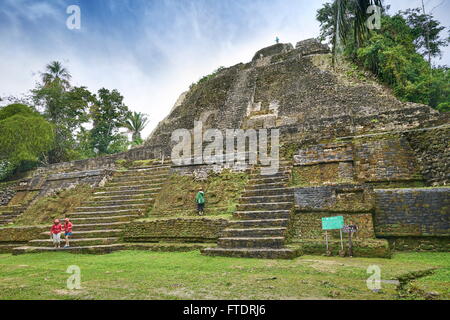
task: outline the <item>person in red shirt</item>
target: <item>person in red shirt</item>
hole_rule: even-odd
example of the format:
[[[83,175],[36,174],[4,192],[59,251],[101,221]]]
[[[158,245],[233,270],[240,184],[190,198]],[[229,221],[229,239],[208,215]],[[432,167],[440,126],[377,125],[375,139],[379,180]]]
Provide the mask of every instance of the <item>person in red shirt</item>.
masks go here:
[[[67,248],[69,247],[69,240],[72,235],[72,229],[73,225],[70,221],[69,218],[65,218],[65,223],[63,227],[63,228],[65,232],[65,239],[66,243],[64,247]]]
[[[62,231],[62,226],[59,220],[60,219],[55,219],[50,231],[51,235],[51,239],[53,240],[54,247],[56,248],[60,248],[60,244],[61,238],[60,240],[60,235]]]

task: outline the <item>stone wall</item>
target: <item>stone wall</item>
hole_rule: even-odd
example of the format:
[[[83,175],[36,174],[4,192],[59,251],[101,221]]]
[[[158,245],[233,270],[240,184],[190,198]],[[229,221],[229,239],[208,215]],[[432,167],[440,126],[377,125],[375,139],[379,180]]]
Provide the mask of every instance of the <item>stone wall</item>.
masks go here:
[[[356,224],[360,230],[355,234],[355,239],[364,239],[375,238],[372,215],[373,202],[372,195],[370,188],[362,185],[335,185],[333,186],[294,188],[295,206],[295,211],[292,220],[291,236],[294,241],[305,239],[322,239],[324,234],[321,221],[322,217],[343,216],[346,224]],[[340,238],[339,231],[330,232],[331,238]]]
[[[361,214],[333,214],[329,212],[296,212],[292,218],[292,223],[290,235],[293,242],[297,242],[303,240],[309,240],[313,239],[318,240],[324,240],[324,232],[322,229],[322,217],[343,216],[345,224],[350,225],[354,224],[358,226],[359,230],[354,236],[355,239],[374,239],[375,237],[372,215],[371,213]],[[338,230],[334,231],[328,232],[330,239],[340,239],[340,234]]]
[[[219,236],[219,234],[228,224],[228,220],[222,219],[192,218],[177,218],[175,219],[160,219],[151,221],[139,222],[134,222],[127,226],[124,233],[124,240],[128,242],[158,242],[162,241],[171,242],[215,242]]]
[[[369,187],[362,185],[335,185],[331,186],[315,187],[294,188],[294,192],[296,208],[300,211],[306,212],[313,211],[326,211],[338,213],[341,212],[371,212],[373,207],[371,191]]]
[[[38,168],[35,173],[35,175],[44,175],[58,173],[63,173],[95,170],[102,169],[116,169],[116,162],[119,160],[135,161],[139,160],[156,159],[160,159],[162,154],[155,154],[155,151],[151,149],[143,147],[137,147],[126,152],[95,158],[53,164],[45,167]]]
[[[6,182],[0,184],[0,206],[6,206],[15,195],[16,194],[16,190],[15,188],[17,184],[17,182]]]
[[[432,188],[428,189],[397,189],[375,190],[375,223],[377,235],[387,237],[435,236],[450,236],[450,225],[449,221],[450,213],[450,188]]]
[[[50,227],[42,226],[31,226],[29,227],[25,226],[18,227],[0,227],[0,244],[11,243],[24,243],[29,241],[35,239],[38,234],[50,230]]]
[[[412,149],[406,139],[393,136],[395,137],[380,137],[364,139],[358,139],[353,142],[355,150],[355,157],[354,161],[356,174],[359,181],[369,182],[412,181],[422,180],[419,167]]]
[[[396,251],[427,251],[446,252],[450,252],[450,237],[389,237],[387,239],[391,248]]]
[[[46,196],[58,191],[72,188],[80,184],[85,184],[94,188],[105,184],[111,176],[112,172],[111,170],[100,170],[77,171],[72,172],[36,175],[30,179],[21,181],[16,189],[17,191],[28,192],[39,191],[39,198]]]
[[[414,131],[406,133],[403,135],[409,142],[415,154],[417,160],[420,165],[422,174],[428,185],[437,186],[448,185],[450,182],[450,125],[431,129]]]
[[[309,181],[309,185],[320,185],[330,183],[341,183],[353,181],[361,183],[370,183],[383,186],[387,185],[409,187],[418,187],[428,185],[446,185],[450,176],[450,126],[445,125],[433,128],[403,131],[387,134],[374,134],[339,138],[340,142],[332,142],[321,144],[315,144],[310,141],[293,153],[295,169],[293,174],[298,176],[300,185],[305,185],[300,181]]]
[[[33,227],[0,227],[0,253],[11,253],[13,250],[13,248],[23,246],[29,241],[35,239],[37,235],[41,233],[49,230],[49,227],[31,226]]]

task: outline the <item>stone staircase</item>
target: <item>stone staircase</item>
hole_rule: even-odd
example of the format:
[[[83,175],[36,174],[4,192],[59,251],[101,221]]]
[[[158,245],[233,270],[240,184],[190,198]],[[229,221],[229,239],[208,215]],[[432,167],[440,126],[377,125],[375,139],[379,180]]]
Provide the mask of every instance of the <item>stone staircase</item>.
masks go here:
[[[103,187],[95,190],[90,198],[72,212],[65,215],[74,223],[73,235],[70,241],[70,247],[63,250],[84,253],[105,253],[124,248],[121,242],[122,233],[125,226],[132,221],[143,216],[148,208],[152,206],[156,195],[169,175],[170,165],[152,165],[144,167],[135,168],[124,171],[118,171],[114,173],[112,179]],[[27,246],[15,248],[13,254],[54,250],[49,231],[40,234],[38,238],[28,242]],[[64,236],[60,245],[64,246]]]
[[[1,226],[13,223],[16,218],[21,215],[26,208],[26,206],[18,205],[11,205],[7,206],[0,206],[0,226]]]
[[[261,176],[258,168],[253,172],[243,195],[240,199],[234,217],[238,220],[232,220],[228,228],[223,231],[216,248],[207,248],[202,250],[203,255],[280,259],[293,259],[301,254],[299,250],[285,247],[287,232],[291,214],[294,204],[294,197],[290,189],[286,187],[290,176],[291,168],[288,163],[283,162],[278,173],[271,176]]]

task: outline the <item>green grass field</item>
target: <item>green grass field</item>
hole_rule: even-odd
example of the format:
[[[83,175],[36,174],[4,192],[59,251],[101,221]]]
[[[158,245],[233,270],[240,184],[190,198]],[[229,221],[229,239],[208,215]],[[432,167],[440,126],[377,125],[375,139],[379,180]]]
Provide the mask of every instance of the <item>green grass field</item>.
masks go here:
[[[276,299],[423,299],[430,297],[429,292],[436,292],[431,297],[439,299],[450,299],[450,253],[406,253],[396,254],[393,259],[334,258],[315,256],[304,256],[292,261],[242,259],[202,256],[199,252],[177,253],[161,253],[141,251],[124,251],[106,255],[77,255],[61,252],[13,256],[9,254],[0,254],[0,299]],[[408,273],[434,269],[433,274],[410,281],[400,295],[395,284],[383,280],[393,280]],[[381,268],[382,288],[380,292],[373,292],[367,288],[366,279],[370,276],[366,269],[371,265],[377,265]],[[81,290],[67,290],[66,281],[70,275],[66,271],[69,265],[78,265],[81,270]]]

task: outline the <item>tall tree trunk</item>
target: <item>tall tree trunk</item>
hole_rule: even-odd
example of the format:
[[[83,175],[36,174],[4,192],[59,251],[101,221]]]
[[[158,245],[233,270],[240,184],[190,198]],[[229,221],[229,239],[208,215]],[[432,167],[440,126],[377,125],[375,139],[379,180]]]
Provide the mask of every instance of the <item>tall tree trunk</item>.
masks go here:
[[[339,64],[340,60],[342,56],[343,50],[341,35],[340,20],[339,20],[341,16],[341,1],[344,1],[342,0],[336,0],[337,9],[336,13],[335,24],[336,22],[335,28],[334,59],[334,65],[336,68]]]
[[[426,25],[426,38],[425,36],[427,50],[428,52],[428,61],[431,67],[431,57],[430,42],[430,38],[429,23],[427,18]],[[425,5],[423,0],[422,0],[422,5],[423,13],[426,17]]]

